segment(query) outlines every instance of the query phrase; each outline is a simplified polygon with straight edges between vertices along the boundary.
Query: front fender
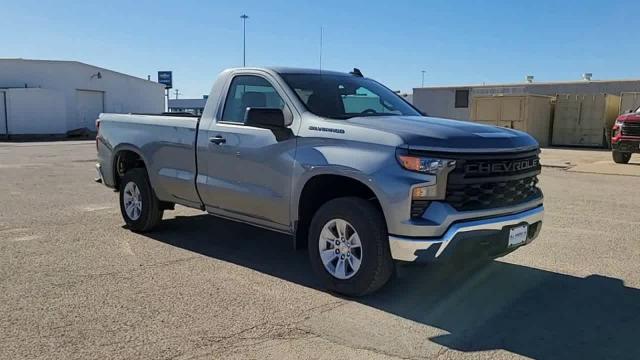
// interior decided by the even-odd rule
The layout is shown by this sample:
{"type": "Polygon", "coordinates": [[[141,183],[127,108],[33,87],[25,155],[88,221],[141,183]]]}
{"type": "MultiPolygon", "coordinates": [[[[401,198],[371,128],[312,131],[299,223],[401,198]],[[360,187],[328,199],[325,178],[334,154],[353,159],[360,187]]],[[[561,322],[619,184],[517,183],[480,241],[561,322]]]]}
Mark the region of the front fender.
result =
{"type": "Polygon", "coordinates": [[[303,189],[308,182],[316,176],[325,175],[334,175],[343,176],[358,181],[367,187],[373,192],[381,206],[389,232],[397,230],[398,226],[410,219],[411,195],[411,187],[417,184],[435,184],[435,176],[407,171],[400,166],[395,157],[395,147],[385,145],[351,142],[347,144],[343,141],[328,141],[324,139],[319,142],[300,140],[296,156],[291,202],[292,225],[299,220],[300,201],[303,189]]]}
{"type": "Polygon", "coordinates": [[[294,222],[298,220],[298,216],[300,207],[300,200],[303,190],[309,181],[317,176],[326,175],[332,175],[346,177],[361,183],[371,190],[381,204],[384,212],[384,193],[379,191],[374,185],[373,179],[366,174],[356,169],[338,165],[331,165],[327,166],[313,166],[309,168],[303,173],[295,179],[295,183],[293,185],[293,192],[291,208],[292,217],[294,222]]]}

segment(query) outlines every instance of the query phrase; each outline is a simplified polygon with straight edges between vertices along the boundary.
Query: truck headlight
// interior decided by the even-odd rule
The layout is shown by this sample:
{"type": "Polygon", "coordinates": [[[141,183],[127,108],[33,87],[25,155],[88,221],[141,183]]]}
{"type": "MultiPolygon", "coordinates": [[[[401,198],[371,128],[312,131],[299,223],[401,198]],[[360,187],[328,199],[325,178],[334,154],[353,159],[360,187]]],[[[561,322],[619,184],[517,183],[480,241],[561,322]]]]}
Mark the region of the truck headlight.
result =
{"type": "Polygon", "coordinates": [[[455,160],[451,160],[416,156],[397,152],[396,156],[401,166],[406,169],[412,171],[434,175],[438,175],[443,169],[455,167],[455,160]]]}
{"type": "Polygon", "coordinates": [[[614,125],[612,129],[612,137],[614,138],[619,136],[620,134],[621,136],[622,129],[624,122],[622,122],[617,120],[614,124],[614,125]]]}

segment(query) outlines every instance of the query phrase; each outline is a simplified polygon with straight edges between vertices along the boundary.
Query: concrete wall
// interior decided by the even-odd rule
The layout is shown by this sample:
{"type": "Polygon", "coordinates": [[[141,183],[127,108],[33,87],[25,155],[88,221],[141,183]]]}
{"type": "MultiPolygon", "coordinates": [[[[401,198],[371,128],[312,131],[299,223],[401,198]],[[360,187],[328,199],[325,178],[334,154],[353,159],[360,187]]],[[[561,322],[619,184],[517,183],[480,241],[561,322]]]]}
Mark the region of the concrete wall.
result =
{"type": "MultiPolygon", "coordinates": [[[[47,95],[43,92],[15,93],[16,99],[22,106],[28,104],[31,109],[28,113],[35,114],[31,117],[14,113],[15,119],[9,119],[9,123],[37,134],[44,134],[55,129],[56,134],[87,126],[87,122],[79,118],[78,90],[100,91],[104,93],[104,112],[113,112],[117,113],[138,112],[161,113],[164,109],[164,85],[79,62],[12,59],[0,59],[0,88],[10,88],[6,91],[21,88],[37,88],[45,90],[47,95]],[[36,114],[44,114],[52,105],[51,100],[44,100],[56,98],[64,107],[64,111],[59,111],[55,104],[55,114],[48,115],[46,127],[36,114]],[[17,121],[26,122],[33,121],[35,125],[21,124],[17,121]],[[100,78],[96,75],[100,72],[100,78]],[[42,128],[36,126],[38,123],[42,128]]],[[[93,130],[95,126],[92,121],[88,127],[93,130]]],[[[8,129],[12,134],[12,127],[8,129]]]]}
{"type": "Polygon", "coordinates": [[[598,81],[587,81],[573,82],[517,84],[449,87],[417,88],[413,89],[414,97],[414,105],[429,115],[464,120],[470,119],[469,108],[454,108],[455,90],[470,89],[470,97],[481,95],[508,94],[533,94],[554,96],[558,94],[592,94],[605,93],[619,95],[623,92],[640,92],[640,80],[610,81],[596,80],[598,81]]]}

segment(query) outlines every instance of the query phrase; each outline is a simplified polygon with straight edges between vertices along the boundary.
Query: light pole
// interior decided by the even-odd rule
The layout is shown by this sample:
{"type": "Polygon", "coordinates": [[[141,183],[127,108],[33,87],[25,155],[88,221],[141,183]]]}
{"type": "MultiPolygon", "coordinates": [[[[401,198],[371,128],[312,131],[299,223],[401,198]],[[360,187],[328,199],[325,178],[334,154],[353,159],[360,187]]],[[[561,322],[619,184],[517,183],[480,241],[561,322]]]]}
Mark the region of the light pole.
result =
{"type": "Polygon", "coordinates": [[[425,73],[427,71],[423,70],[421,71],[422,75],[422,83],[421,87],[424,87],[425,73]]]}
{"type": "Polygon", "coordinates": [[[242,19],[243,23],[243,67],[247,66],[246,65],[246,19],[250,18],[249,17],[248,15],[244,14],[239,17],[242,19]]]}

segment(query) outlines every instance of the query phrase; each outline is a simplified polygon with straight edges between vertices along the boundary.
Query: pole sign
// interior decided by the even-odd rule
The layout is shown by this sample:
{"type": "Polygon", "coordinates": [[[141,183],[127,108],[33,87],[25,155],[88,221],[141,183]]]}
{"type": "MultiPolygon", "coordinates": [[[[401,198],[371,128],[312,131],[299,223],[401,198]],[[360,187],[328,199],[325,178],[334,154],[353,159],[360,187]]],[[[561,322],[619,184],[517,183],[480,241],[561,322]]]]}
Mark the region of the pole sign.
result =
{"type": "Polygon", "coordinates": [[[170,89],[172,88],[172,71],[158,71],[158,83],[166,85],[165,86],[165,88],[170,89]]]}

